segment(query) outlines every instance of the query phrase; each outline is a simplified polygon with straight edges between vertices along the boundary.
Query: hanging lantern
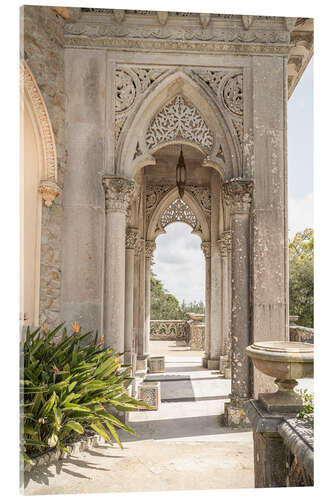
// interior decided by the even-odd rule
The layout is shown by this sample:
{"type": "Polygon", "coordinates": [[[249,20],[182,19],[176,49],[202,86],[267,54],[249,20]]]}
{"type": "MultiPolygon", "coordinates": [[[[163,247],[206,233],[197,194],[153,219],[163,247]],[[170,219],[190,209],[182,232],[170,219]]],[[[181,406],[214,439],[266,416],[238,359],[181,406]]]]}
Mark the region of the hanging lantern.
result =
{"type": "Polygon", "coordinates": [[[186,167],[182,150],[182,146],[181,149],[176,169],[176,183],[177,185],[180,198],[183,198],[187,176],[186,167]]]}

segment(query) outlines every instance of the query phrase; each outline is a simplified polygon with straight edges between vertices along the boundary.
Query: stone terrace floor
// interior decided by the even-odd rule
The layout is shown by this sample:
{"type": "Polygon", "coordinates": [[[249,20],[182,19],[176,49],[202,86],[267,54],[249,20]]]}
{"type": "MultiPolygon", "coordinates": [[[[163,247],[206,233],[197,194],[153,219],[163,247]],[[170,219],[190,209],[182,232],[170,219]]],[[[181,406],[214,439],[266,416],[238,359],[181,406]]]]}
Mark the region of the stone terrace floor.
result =
{"type": "Polygon", "coordinates": [[[25,495],[80,493],[119,492],[244,488],[254,488],[253,453],[252,432],[228,429],[222,426],[221,416],[230,391],[230,380],[223,379],[218,371],[213,371],[201,368],[201,352],[191,351],[175,342],[165,342],[159,347],[160,342],[154,341],[151,347],[151,353],[167,354],[166,373],[148,375],[145,379],[161,380],[162,403],[158,411],[145,411],[130,413],[129,424],[136,432],[135,437],[123,432],[119,433],[124,447],[123,451],[117,446],[102,445],[64,460],[55,465],[44,466],[25,476],[25,495]]]}

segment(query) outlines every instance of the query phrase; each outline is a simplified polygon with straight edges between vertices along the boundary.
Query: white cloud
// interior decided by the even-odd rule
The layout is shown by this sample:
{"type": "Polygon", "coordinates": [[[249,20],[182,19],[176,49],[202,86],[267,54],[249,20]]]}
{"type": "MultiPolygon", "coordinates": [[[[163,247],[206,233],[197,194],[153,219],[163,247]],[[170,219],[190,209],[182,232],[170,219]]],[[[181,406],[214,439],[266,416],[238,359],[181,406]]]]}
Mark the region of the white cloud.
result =
{"type": "Polygon", "coordinates": [[[204,300],[205,294],[205,263],[203,254],[200,248],[201,241],[199,237],[191,234],[191,229],[188,225],[180,223],[176,223],[166,227],[166,234],[158,237],[156,241],[157,246],[154,255],[155,264],[153,270],[169,292],[175,295],[180,302],[184,300],[187,302],[204,300]]]}
{"type": "Polygon", "coordinates": [[[289,206],[288,210],[289,214],[288,221],[288,230],[289,239],[293,238],[296,232],[302,231],[308,227],[314,227],[313,206],[313,193],[310,193],[303,197],[299,199],[289,198],[289,206]]]}

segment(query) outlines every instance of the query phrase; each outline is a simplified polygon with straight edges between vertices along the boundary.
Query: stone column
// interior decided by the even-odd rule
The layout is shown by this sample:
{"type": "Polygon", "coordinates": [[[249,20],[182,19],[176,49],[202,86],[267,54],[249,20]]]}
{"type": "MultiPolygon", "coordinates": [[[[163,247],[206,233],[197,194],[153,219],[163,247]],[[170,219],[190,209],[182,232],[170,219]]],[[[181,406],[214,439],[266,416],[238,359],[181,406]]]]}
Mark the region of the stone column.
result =
{"type": "Polygon", "coordinates": [[[227,205],[230,205],[231,215],[232,239],[232,320],[231,343],[232,347],[231,368],[232,383],[230,403],[225,406],[225,417],[227,425],[234,424],[239,425],[247,421],[246,415],[243,408],[244,403],[251,395],[250,373],[249,362],[245,352],[246,347],[250,344],[250,240],[250,211],[253,187],[253,181],[244,179],[232,179],[223,185],[223,189],[227,205]]]}
{"type": "Polygon", "coordinates": [[[149,350],[150,328],[150,291],[151,269],[151,259],[154,251],[156,247],[155,241],[146,241],[145,244],[145,354],[149,355],[149,350]]]}
{"type": "Polygon", "coordinates": [[[125,323],[124,328],[125,332],[124,343],[124,362],[127,364],[132,364],[133,337],[134,315],[134,261],[135,255],[134,255],[138,234],[138,230],[133,228],[128,228],[126,232],[126,238],[125,275],[125,323]]]}
{"type": "Polygon", "coordinates": [[[207,368],[208,367],[208,363],[210,348],[210,338],[211,332],[210,328],[211,320],[210,313],[211,315],[211,246],[209,241],[204,241],[206,242],[202,242],[201,247],[205,257],[205,340],[204,342],[205,356],[203,359],[203,366],[207,368]]]}
{"type": "Polygon", "coordinates": [[[230,315],[231,311],[229,306],[230,306],[229,273],[229,257],[231,246],[231,230],[222,232],[221,239],[217,241],[218,245],[222,262],[222,302],[221,306],[222,310],[222,355],[229,355],[231,339],[230,338],[230,315]]]}
{"type": "Polygon", "coordinates": [[[145,256],[144,247],[145,243],[143,238],[139,238],[137,244],[136,250],[137,262],[137,296],[135,298],[137,309],[137,362],[136,367],[138,371],[145,370],[147,369],[147,356],[145,342],[145,256]]]}
{"type": "Polygon", "coordinates": [[[105,204],[106,208],[105,227],[105,269],[104,273],[105,277],[104,288],[104,317],[103,322],[104,326],[103,331],[105,341],[105,345],[113,348],[115,352],[124,352],[124,323],[125,301],[125,243],[126,221],[126,213],[130,200],[134,193],[135,186],[134,181],[124,178],[113,176],[104,176],[102,181],[105,192],[105,204]]]}

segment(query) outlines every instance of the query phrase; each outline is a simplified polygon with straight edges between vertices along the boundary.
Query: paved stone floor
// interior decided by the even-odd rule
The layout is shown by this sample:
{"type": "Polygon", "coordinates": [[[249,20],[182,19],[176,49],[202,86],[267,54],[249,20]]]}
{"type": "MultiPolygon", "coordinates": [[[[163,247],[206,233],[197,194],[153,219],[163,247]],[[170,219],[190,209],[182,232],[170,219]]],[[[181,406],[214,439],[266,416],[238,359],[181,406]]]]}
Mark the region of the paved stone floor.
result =
{"type": "MultiPolygon", "coordinates": [[[[221,416],[230,391],[230,380],[224,380],[218,372],[202,369],[200,353],[186,350],[171,343],[172,349],[166,350],[167,357],[166,370],[163,374],[152,374],[145,377],[161,380],[162,405],[158,411],[143,411],[130,414],[129,424],[136,432],[135,436],[120,432],[124,450],[116,446],[103,445],[64,460],[55,465],[40,467],[30,474],[26,474],[24,495],[36,495],[77,493],[92,493],[210,489],[249,488],[254,487],[252,433],[248,431],[231,430],[222,426],[221,416]]],[[[161,353],[156,344],[151,352],[161,353]]]]}

